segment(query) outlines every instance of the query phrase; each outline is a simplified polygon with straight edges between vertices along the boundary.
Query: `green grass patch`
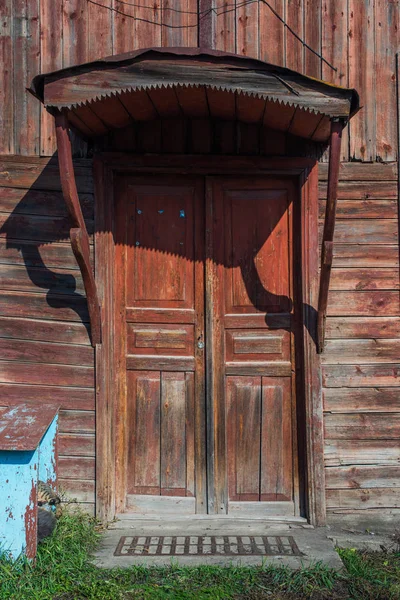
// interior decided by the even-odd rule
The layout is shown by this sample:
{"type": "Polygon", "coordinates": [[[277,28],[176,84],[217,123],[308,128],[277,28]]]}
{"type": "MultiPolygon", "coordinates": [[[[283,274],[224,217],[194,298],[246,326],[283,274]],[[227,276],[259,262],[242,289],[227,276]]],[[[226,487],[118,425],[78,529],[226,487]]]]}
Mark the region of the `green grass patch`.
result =
{"type": "Polygon", "coordinates": [[[53,536],[40,545],[35,565],[21,559],[13,563],[5,557],[0,558],[0,600],[121,600],[160,599],[189,600],[258,599],[281,600],[307,599],[314,600],[358,600],[392,600],[400,598],[400,554],[362,554],[352,550],[340,550],[349,574],[341,574],[321,564],[308,568],[293,570],[281,567],[211,567],[183,568],[173,564],[167,568],[149,568],[135,567],[109,570],[99,569],[91,563],[90,556],[97,546],[100,534],[95,522],[84,515],[65,515],[60,520],[53,536]]]}

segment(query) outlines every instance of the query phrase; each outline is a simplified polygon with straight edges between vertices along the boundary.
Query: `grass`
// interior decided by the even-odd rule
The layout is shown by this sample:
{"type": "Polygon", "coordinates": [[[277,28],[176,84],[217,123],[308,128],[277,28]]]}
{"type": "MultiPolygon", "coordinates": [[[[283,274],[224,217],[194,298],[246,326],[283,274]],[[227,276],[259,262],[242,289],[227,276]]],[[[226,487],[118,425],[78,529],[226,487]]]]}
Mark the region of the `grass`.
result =
{"type": "Polygon", "coordinates": [[[354,550],[339,550],[340,554],[349,573],[341,574],[320,564],[313,567],[294,571],[284,568],[271,567],[249,568],[232,566],[227,568],[213,567],[183,568],[173,565],[167,568],[136,568],[107,570],[97,569],[90,561],[90,555],[96,547],[100,535],[95,523],[84,515],[65,515],[60,520],[53,536],[40,545],[35,566],[24,560],[12,562],[4,556],[0,558],[0,600],[124,600],[159,599],[190,600],[257,599],[280,600],[308,599],[313,600],[400,600],[400,553],[360,553],[354,550]]]}

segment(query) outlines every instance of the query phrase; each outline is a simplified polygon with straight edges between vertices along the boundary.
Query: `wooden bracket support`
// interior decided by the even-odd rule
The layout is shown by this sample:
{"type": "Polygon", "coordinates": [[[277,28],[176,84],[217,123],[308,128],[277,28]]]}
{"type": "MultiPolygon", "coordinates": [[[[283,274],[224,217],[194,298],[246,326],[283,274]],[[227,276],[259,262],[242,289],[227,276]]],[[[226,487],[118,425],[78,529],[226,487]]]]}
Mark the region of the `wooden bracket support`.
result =
{"type": "Polygon", "coordinates": [[[317,328],[317,349],[318,353],[322,353],[325,345],[325,329],[329,287],[333,256],[333,240],[336,216],[337,192],[339,177],[341,142],[343,128],[345,123],[342,120],[336,119],[331,121],[330,150],[328,176],[327,199],[322,244],[320,279],[318,305],[317,328]]]}
{"type": "Polygon", "coordinates": [[[63,196],[72,220],[73,226],[70,231],[71,246],[81,272],[85,289],[88,306],[91,330],[91,340],[92,346],[101,343],[101,322],[100,309],[95,279],[90,262],[90,251],[89,238],[82,212],[77,190],[73,166],[71,144],[69,134],[69,126],[68,121],[64,113],[59,112],[55,116],[57,146],[61,183],[63,196]]]}

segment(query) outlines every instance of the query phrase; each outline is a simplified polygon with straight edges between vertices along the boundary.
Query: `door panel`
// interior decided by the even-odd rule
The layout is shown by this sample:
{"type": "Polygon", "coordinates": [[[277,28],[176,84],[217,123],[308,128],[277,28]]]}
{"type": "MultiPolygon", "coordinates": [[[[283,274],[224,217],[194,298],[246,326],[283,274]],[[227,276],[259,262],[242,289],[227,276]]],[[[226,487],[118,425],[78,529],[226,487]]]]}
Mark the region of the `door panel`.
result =
{"type": "Polygon", "coordinates": [[[212,178],[208,183],[207,227],[214,229],[208,245],[207,279],[211,282],[208,289],[207,309],[210,313],[207,334],[211,342],[208,404],[214,418],[210,440],[216,457],[212,464],[213,473],[210,477],[214,495],[211,510],[221,512],[270,514],[270,508],[277,515],[295,514],[296,491],[293,478],[294,400],[292,393],[294,366],[294,320],[292,282],[292,206],[295,196],[295,185],[289,180],[266,178],[255,180],[212,178]]]}
{"type": "MultiPolygon", "coordinates": [[[[197,497],[199,513],[205,505],[204,405],[204,347],[196,342],[204,337],[204,315],[203,224],[204,196],[202,181],[161,177],[155,179],[124,176],[119,183],[119,193],[122,198],[117,204],[117,220],[120,241],[119,252],[124,254],[123,274],[116,318],[120,323],[124,339],[118,375],[121,383],[119,403],[126,418],[118,420],[117,447],[123,447],[126,457],[117,473],[125,482],[125,492],[121,492],[122,511],[138,511],[156,506],[160,512],[180,511],[183,505],[181,501],[172,502],[169,497],[184,498],[197,497]],[[148,505],[143,501],[142,496],[148,496],[148,505]]],[[[196,502],[184,502],[185,510],[196,510],[196,502]]]]}
{"type": "Polygon", "coordinates": [[[117,506],[120,512],[172,513],[214,512],[254,516],[265,515],[288,516],[296,514],[298,493],[294,480],[296,457],[295,399],[294,320],[292,253],[292,207],[295,197],[295,186],[290,180],[267,178],[257,180],[209,178],[205,187],[203,178],[165,177],[137,177],[126,175],[116,179],[116,230],[115,368],[119,391],[116,403],[116,447],[117,506]],[[206,493],[206,475],[208,479],[208,500],[206,493]]]}

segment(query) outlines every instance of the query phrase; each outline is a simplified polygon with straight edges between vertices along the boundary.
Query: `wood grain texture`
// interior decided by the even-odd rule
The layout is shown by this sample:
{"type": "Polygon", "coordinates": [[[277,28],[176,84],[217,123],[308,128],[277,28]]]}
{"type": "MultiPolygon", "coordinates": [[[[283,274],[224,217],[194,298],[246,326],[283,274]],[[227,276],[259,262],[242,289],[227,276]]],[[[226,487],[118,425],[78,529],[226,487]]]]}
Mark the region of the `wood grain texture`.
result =
{"type": "Polygon", "coordinates": [[[41,384],[11,383],[0,383],[0,390],[1,396],[5,401],[11,405],[16,405],[25,402],[39,403],[42,402],[49,403],[53,402],[66,410],[88,410],[93,411],[95,407],[94,396],[94,390],[90,388],[79,388],[63,387],[58,384],[48,385],[47,380],[45,384],[41,384]]]}
{"type": "Polygon", "coordinates": [[[333,439],[340,440],[388,440],[400,438],[400,414],[383,414],[360,413],[356,414],[325,414],[325,439],[329,440],[333,439]]]}
{"type": "Polygon", "coordinates": [[[340,440],[328,439],[325,444],[325,462],[326,466],[355,465],[388,465],[395,466],[399,464],[400,460],[400,446],[397,440],[340,440]]]}
{"type": "Polygon", "coordinates": [[[371,412],[371,413],[400,412],[400,402],[398,388],[394,387],[377,388],[361,387],[359,389],[345,388],[327,388],[323,390],[324,404],[324,410],[328,412],[346,414],[346,413],[371,412]]]}
{"type": "MultiPolygon", "coordinates": [[[[322,4],[319,0],[304,0],[304,41],[316,52],[320,52],[322,44],[322,24],[321,20],[322,4]]],[[[304,74],[320,79],[321,77],[322,66],[320,58],[313,53],[306,49],[304,49],[304,74]]]]}
{"type": "Polygon", "coordinates": [[[400,365],[396,363],[392,364],[386,364],[358,365],[327,365],[322,368],[322,379],[324,387],[383,387],[400,386],[400,365]]]}
{"type": "Polygon", "coordinates": [[[13,41],[13,6],[11,2],[4,2],[2,5],[2,16],[0,26],[0,54],[2,57],[3,67],[0,74],[0,127],[2,134],[0,141],[0,154],[12,154],[15,152],[14,139],[14,124],[13,79],[14,66],[13,41]]]}
{"type": "Polygon", "coordinates": [[[353,340],[357,338],[362,339],[366,339],[371,338],[376,339],[380,339],[400,338],[400,317],[332,317],[327,319],[327,339],[344,339],[349,338],[353,340]]]}
{"type": "Polygon", "coordinates": [[[399,354],[398,348],[400,339],[396,339],[383,339],[379,340],[375,339],[355,340],[330,340],[326,342],[326,353],[322,358],[322,363],[327,365],[330,364],[370,364],[389,363],[398,360],[399,354]]]}
{"type": "Polygon", "coordinates": [[[331,290],[356,291],[381,290],[395,290],[399,289],[399,268],[369,269],[360,269],[354,268],[350,269],[334,268],[332,271],[330,287],[331,290]]]}
{"type": "Polygon", "coordinates": [[[375,19],[374,0],[349,0],[349,52],[348,56],[349,66],[349,85],[356,88],[360,95],[360,103],[363,107],[362,112],[355,116],[350,125],[350,157],[357,160],[369,161],[374,159],[376,144],[376,121],[375,117],[376,79],[375,38],[375,30],[376,24],[375,19]]]}
{"type": "Polygon", "coordinates": [[[53,385],[58,386],[91,388],[94,387],[94,371],[93,367],[80,367],[67,365],[47,364],[45,369],[37,364],[2,360],[0,363],[0,383],[17,383],[37,385],[53,385]]]}
{"type": "Polygon", "coordinates": [[[389,124],[395,122],[397,117],[396,102],[396,89],[395,56],[399,43],[399,4],[397,0],[375,0],[375,50],[376,72],[376,151],[377,159],[387,162],[396,159],[397,151],[397,140],[395,129],[389,124]]]}
{"type": "Polygon", "coordinates": [[[248,57],[258,58],[259,48],[259,27],[261,23],[259,15],[259,11],[264,7],[261,3],[254,3],[239,5],[235,12],[236,20],[236,53],[240,55],[250,56],[248,57]]]}
{"type": "Polygon", "coordinates": [[[331,291],[329,294],[328,311],[328,316],[397,316],[399,313],[399,297],[398,292],[392,291],[331,291]]]}
{"type": "Polygon", "coordinates": [[[23,155],[34,155],[40,153],[40,105],[37,100],[26,91],[32,79],[40,70],[40,9],[39,0],[13,0],[13,15],[14,19],[13,26],[13,65],[14,77],[13,90],[15,153],[23,155]]]}
{"type": "MultiPolygon", "coordinates": [[[[55,0],[50,3],[42,0],[40,0],[40,46],[41,72],[50,72],[62,68],[63,64],[63,22],[63,4],[62,0],[55,0]]],[[[56,150],[55,130],[54,119],[41,105],[40,138],[40,154],[44,156],[52,155],[56,150]]]]}
{"type": "Polygon", "coordinates": [[[327,508],[329,509],[338,507],[343,508],[364,510],[372,508],[398,508],[400,505],[400,488],[383,488],[352,490],[327,490],[327,508]]]}
{"type": "MultiPolygon", "coordinates": [[[[322,69],[322,78],[339,86],[349,87],[349,68],[348,64],[349,42],[349,18],[350,10],[347,0],[327,0],[321,3],[322,7],[322,56],[337,70],[336,72],[327,64],[321,61],[322,69]]],[[[341,160],[346,161],[349,156],[349,129],[345,128],[342,135],[341,160]]]]}
{"type": "MultiPolygon", "coordinates": [[[[270,63],[285,66],[286,59],[285,56],[285,33],[283,24],[278,20],[276,16],[266,4],[260,2],[259,9],[259,55],[260,59],[270,63]]],[[[270,0],[269,3],[274,10],[282,17],[284,17],[285,4],[285,0],[270,0]]]]}
{"type": "Polygon", "coordinates": [[[334,255],[333,262],[334,267],[397,267],[399,264],[398,247],[394,244],[390,245],[346,244],[335,243],[333,250],[334,255]]]}

